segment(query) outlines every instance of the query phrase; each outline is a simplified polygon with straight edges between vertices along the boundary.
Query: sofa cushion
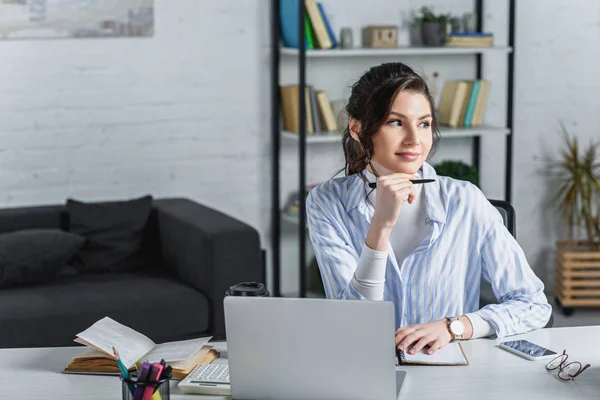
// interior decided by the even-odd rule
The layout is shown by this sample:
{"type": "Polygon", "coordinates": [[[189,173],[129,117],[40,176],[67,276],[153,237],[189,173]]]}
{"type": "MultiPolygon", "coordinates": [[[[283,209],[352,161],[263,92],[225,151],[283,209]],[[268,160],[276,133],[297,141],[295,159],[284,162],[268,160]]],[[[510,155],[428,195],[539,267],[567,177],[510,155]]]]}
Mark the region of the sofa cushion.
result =
{"type": "Polygon", "coordinates": [[[101,318],[107,316],[142,333],[158,343],[182,338],[197,337],[207,330],[209,325],[208,299],[201,293],[169,275],[137,271],[109,274],[84,274],[56,279],[43,286],[12,288],[0,290],[0,347],[71,346],[76,334],[86,329],[101,318]]]}
{"type": "Polygon", "coordinates": [[[75,255],[72,265],[82,272],[112,272],[138,269],[148,261],[144,259],[142,248],[144,237],[144,231],[151,210],[152,202],[152,196],[146,196],[132,200],[101,203],[85,203],[71,199],[67,200],[66,207],[69,213],[70,231],[86,237],[86,243],[75,255]]]}
{"type": "Polygon", "coordinates": [[[48,229],[58,229],[67,230],[68,226],[68,222],[62,206],[34,206],[30,207],[24,207],[0,209],[0,233],[9,232],[24,229],[37,229],[41,228],[48,229]]]}
{"type": "Polygon", "coordinates": [[[62,231],[58,229],[24,229],[0,234],[0,288],[15,286],[50,280],[66,267],[66,263],[83,244],[85,239],[79,235],[62,231]]]}

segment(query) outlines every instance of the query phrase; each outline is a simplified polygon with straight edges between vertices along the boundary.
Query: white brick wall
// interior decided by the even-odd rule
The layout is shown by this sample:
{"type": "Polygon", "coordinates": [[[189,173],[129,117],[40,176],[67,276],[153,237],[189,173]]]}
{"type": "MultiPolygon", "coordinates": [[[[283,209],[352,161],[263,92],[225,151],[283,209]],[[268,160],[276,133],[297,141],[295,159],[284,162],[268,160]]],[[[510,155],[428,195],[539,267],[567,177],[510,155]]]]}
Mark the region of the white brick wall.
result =
{"type": "Polygon", "coordinates": [[[600,77],[598,73],[600,62],[600,3],[586,0],[577,0],[566,2],[559,0],[517,1],[517,19],[515,89],[515,125],[513,201],[517,214],[518,239],[525,251],[527,258],[549,289],[554,288],[554,251],[555,241],[565,239],[564,231],[558,221],[556,209],[548,205],[552,194],[549,183],[540,173],[546,164],[544,158],[550,156],[557,158],[562,141],[559,132],[559,120],[563,120],[569,129],[580,138],[582,145],[591,138],[600,139],[600,77]]]}
{"type": "Polygon", "coordinates": [[[217,2],[188,0],[155,0],[156,37],[146,39],[0,41],[0,206],[61,203],[70,195],[84,200],[119,199],[151,193],[156,196],[186,196],[235,216],[265,232],[269,223],[264,216],[269,209],[270,143],[268,128],[268,36],[268,4],[262,0],[217,2]]]}
{"type": "MultiPolygon", "coordinates": [[[[269,0],[232,0],[216,2],[189,0],[155,0],[156,36],[150,39],[0,41],[0,206],[61,203],[70,195],[84,200],[125,198],[150,193],[156,196],[186,196],[230,214],[260,229],[265,247],[269,247],[270,185],[269,79],[269,0]]],[[[600,85],[598,74],[600,5],[590,1],[532,0],[518,3],[515,90],[515,151],[514,204],[517,210],[519,240],[536,271],[548,280],[553,266],[550,256],[556,235],[554,212],[544,207],[547,187],[538,174],[544,151],[555,152],[558,144],[558,118],[562,118],[583,137],[598,136],[600,109],[597,93],[600,85]]],[[[436,10],[458,14],[471,10],[473,1],[372,0],[367,8],[362,0],[326,0],[326,6],[335,29],[348,25],[357,29],[367,23],[401,23],[403,16],[425,4],[433,4],[436,10]]],[[[342,66],[325,62],[309,71],[309,78],[338,99],[366,67],[386,60],[355,60],[342,66]],[[326,78],[322,71],[335,71],[336,82],[326,78]]],[[[502,197],[504,162],[502,138],[482,142],[484,191],[492,197],[502,197]]],[[[309,148],[309,183],[329,177],[341,163],[339,146],[309,148]]],[[[407,61],[426,72],[439,71],[443,79],[474,74],[472,60],[456,57],[450,61],[434,57],[407,61]]],[[[496,81],[486,120],[504,122],[503,57],[485,63],[483,73],[496,81]]],[[[507,2],[486,0],[485,28],[495,31],[499,42],[506,42],[507,2]]],[[[297,160],[295,144],[283,141],[282,177],[295,177],[297,160]]],[[[468,140],[443,142],[438,159],[450,157],[469,158],[468,140]]],[[[292,284],[297,274],[296,263],[285,258],[283,273],[292,284]]],[[[283,185],[295,190],[297,182],[286,180],[283,185]]],[[[283,78],[293,80],[295,71],[283,72],[283,78]]],[[[295,67],[284,61],[284,70],[295,67]]]]}

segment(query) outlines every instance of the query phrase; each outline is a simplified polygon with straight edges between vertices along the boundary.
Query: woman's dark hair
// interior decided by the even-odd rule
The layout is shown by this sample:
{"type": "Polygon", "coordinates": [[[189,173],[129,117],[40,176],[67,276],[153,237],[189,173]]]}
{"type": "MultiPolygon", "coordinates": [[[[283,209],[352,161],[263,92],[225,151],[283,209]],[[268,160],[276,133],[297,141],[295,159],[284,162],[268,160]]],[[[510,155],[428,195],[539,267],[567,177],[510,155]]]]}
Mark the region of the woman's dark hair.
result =
{"type": "Polygon", "coordinates": [[[434,110],[434,101],[424,79],[408,66],[399,62],[387,63],[370,68],[352,87],[348,103],[345,108],[348,116],[360,121],[361,127],[359,134],[360,144],[351,136],[349,124],[344,130],[342,142],[345,158],[345,174],[349,175],[361,172],[370,164],[373,151],[372,137],[377,134],[389,115],[394,100],[399,92],[406,91],[423,94],[431,106],[433,143],[429,156],[433,155],[440,140],[440,136],[434,110]]]}

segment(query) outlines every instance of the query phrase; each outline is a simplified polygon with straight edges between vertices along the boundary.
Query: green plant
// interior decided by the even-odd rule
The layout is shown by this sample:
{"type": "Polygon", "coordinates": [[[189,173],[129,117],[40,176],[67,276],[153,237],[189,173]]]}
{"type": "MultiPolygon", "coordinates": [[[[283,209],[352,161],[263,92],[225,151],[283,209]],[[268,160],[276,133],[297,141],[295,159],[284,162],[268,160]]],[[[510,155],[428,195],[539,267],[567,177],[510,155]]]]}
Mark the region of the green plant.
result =
{"type": "Polygon", "coordinates": [[[447,22],[450,17],[450,14],[442,14],[436,15],[433,11],[433,9],[427,6],[423,6],[420,10],[421,16],[416,18],[417,21],[426,22],[436,22],[444,25],[445,26],[447,22]]]}
{"type": "Polygon", "coordinates": [[[569,238],[573,240],[575,229],[585,228],[588,241],[595,243],[596,248],[600,247],[600,202],[600,161],[598,152],[600,147],[600,142],[591,140],[588,146],[581,149],[577,137],[571,135],[561,121],[561,129],[564,141],[564,146],[561,150],[561,160],[550,163],[549,171],[551,176],[557,180],[558,188],[550,202],[557,205],[562,218],[569,228],[569,238]]]}
{"type": "Polygon", "coordinates": [[[437,175],[447,176],[452,178],[471,182],[472,183],[477,186],[479,185],[479,180],[478,171],[476,167],[467,164],[461,161],[457,161],[447,160],[434,165],[433,166],[436,171],[437,175]]]}

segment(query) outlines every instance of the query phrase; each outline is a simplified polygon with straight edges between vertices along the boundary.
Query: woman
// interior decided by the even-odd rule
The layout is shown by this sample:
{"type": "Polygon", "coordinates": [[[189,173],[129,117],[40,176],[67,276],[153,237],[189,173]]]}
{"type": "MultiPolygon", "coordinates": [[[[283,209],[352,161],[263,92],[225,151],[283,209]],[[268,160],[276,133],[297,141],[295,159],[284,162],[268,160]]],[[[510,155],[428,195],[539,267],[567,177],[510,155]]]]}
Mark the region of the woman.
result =
{"type": "Polygon", "coordinates": [[[343,138],[346,177],[328,180],[311,191],[306,204],[310,236],[328,298],[391,301],[395,304],[396,332],[396,347],[414,353],[423,349],[431,354],[451,341],[489,336],[502,337],[544,327],[552,311],[543,292],[544,286],[531,270],[519,245],[504,226],[501,216],[477,187],[467,182],[439,176],[426,161],[439,142],[434,103],[424,79],[403,63],[387,63],[370,69],[353,86],[346,110],[350,119],[343,138]],[[479,308],[480,281],[482,277],[491,282],[499,303],[479,308]],[[433,183],[413,184],[413,179],[434,179],[433,183]]]}

